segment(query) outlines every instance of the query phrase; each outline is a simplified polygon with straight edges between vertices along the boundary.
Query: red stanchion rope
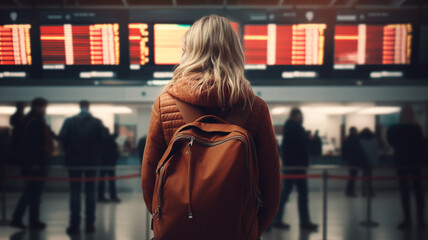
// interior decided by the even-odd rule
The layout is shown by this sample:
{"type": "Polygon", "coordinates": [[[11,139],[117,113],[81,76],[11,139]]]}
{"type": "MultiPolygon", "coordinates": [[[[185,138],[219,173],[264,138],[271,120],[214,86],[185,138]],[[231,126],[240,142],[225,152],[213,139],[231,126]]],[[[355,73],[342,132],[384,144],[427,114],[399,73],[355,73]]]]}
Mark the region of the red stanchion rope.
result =
{"type": "MultiPolygon", "coordinates": [[[[117,176],[95,177],[87,177],[83,178],[77,177],[78,178],[56,177],[48,177],[32,176],[10,175],[6,175],[6,178],[15,179],[29,180],[36,181],[57,181],[80,182],[91,182],[102,181],[121,180],[125,179],[138,178],[141,176],[139,172],[134,174],[125,175],[117,176]]],[[[423,179],[428,179],[428,176],[373,176],[368,177],[366,176],[356,176],[334,175],[330,175],[329,173],[328,177],[329,179],[344,180],[360,180],[365,181],[369,180],[378,181],[408,180],[423,179]]],[[[322,174],[283,174],[280,179],[318,179],[322,178],[322,174]]]]}
{"type": "Polygon", "coordinates": [[[303,175],[289,174],[288,174],[281,175],[281,178],[284,179],[308,179],[321,178],[321,174],[315,174],[303,175]]]}
{"type": "Polygon", "coordinates": [[[48,177],[30,176],[10,175],[6,175],[7,178],[16,179],[28,180],[37,181],[57,181],[78,182],[89,182],[104,181],[119,180],[135,178],[139,178],[141,175],[140,173],[137,173],[133,174],[117,176],[97,177],[92,177],[86,178],[88,177],[82,178],[78,177],[76,178],[56,177],[48,177]]]}
{"type": "MultiPolygon", "coordinates": [[[[365,181],[369,180],[380,181],[384,180],[388,181],[397,180],[405,180],[424,179],[428,179],[428,176],[377,176],[373,176],[369,177],[365,176],[358,176],[352,177],[354,176],[336,175],[330,175],[329,173],[328,177],[329,179],[344,180],[361,180],[365,181]]],[[[281,175],[281,179],[309,179],[322,178],[322,174],[297,175],[291,174],[290,174],[283,174],[285,175],[281,175]]]]}
{"type": "Polygon", "coordinates": [[[382,176],[373,176],[369,177],[365,176],[359,176],[351,177],[353,176],[335,175],[328,175],[329,179],[346,180],[361,180],[365,181],[369,180],[380,181],[384,180],[388,181],[393,180],[407,180],[424,179],[428,179],[428,176],[382,176]]]}

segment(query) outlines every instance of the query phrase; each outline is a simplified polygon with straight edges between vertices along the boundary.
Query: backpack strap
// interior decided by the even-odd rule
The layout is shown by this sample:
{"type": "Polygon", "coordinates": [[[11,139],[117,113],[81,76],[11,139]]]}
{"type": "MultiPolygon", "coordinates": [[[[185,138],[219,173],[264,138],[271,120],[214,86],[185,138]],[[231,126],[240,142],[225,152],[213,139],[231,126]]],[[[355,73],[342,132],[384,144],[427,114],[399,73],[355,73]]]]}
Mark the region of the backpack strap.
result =
{"type": "MultiPolygon", "coordinates": [[[[194,121],[199,118],[207,115],[198,107],[188,103],[182,101],[176,98],[174,98],[174,99],[181,114],[186,124],[194,121]]],[[[241,127],[245,127],[244,126],[250,113],[248,106],[243,110],[240,106],[237,106],[235,111],[231,111],[224,120],[228,122],[229,123],[237,125],[241,127]]]]}
{"type": "Polygon", "coordinates": [[[176,98],[174,98],[174,100],[186,124],[189,123],[190,123],[199,118],[206,115],[201,109],[188,103],[182,101],[176,98]]]}

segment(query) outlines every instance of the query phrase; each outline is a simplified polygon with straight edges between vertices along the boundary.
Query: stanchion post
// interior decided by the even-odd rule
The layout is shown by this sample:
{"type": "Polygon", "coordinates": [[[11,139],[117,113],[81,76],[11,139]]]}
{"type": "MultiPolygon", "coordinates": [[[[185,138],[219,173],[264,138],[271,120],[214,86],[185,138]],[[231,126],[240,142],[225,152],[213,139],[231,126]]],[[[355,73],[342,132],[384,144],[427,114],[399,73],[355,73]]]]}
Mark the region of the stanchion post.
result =
{"type": "Polygon", "coordinates": [[[366,179],[362,181],[367,181],[366,186],[366,190],[365,188],[366,194],[366,220],[361,222],[360,224],[361,226],[370,227],[377,227],[379,224],[376,222],[372,221],[371,216],[371,203],[372,191],[371,193],[372,185],[372,181],[370,177],[372,175],[370,174],[367,179],[366,179]]]}
{"type": "Polygon", "coordinates": [[[327,240],[327,188],[328,174],[327,170],[323,170],[322,178],[323,178],[322,190],[323,192],[323,213],[322,230],[322,240],[327,240]]]}
{"type": "Polygon", "coordinates": [[[146,232],[145,230],[146,236],[146,240],[150,240],[150,229],[151,231],[150,227],[151,229],[150,224],[150,216],[149,211],[150,210],[146,209],[146,232]]]}

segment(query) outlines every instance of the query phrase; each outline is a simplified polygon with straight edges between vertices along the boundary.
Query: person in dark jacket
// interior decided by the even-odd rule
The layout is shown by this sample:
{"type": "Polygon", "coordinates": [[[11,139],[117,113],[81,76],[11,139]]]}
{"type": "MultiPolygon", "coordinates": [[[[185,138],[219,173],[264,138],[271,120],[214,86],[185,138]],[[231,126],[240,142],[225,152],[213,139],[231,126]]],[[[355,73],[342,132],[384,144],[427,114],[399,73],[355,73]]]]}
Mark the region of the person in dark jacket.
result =
{"type": "MultiPolygon", "coordinates": [[[[366,156],[361,146],[360,142],[360,138],[359,138],[357,129],[354,126],[349,129],[350,134],[345,140],[343,144],[342,153],[342,159],[345,163],[347,165],[351,167],[349,171],[349,177],[356,177],[358,174],[358,168],[366,168],[368,166],[366,156]]],[[[345,193],[347,197],[356,197],[355,188],[355,180],[348,180],[346,188],[345,193]]]]}
{"type": "MultiPolygon", "coordinates": [[[[389,143],[394,149],[394,157],[397,168],[398,177],[420,177],[422,173],[420,167],[426,164],[423,133],[421,128],[416,122],[413,111],[410,105],[404,105],[400,114],[399,124],[393,125],[388,129],[387,136],[389,143]]],[[[406,180],[402,178],[399,183],[401,198],[401,203],[403,211],[404,219],[397,227],[400,229],[405,229],[410,228],[412,223],[411,218],[410,195],[410,185],[412,185],[416,200],[417,216],[418,228],[427,228],[424,217],[425,205],[424,194],[421,179],[406,180]]]]}
{"type": "MultiPolygon", "coordinates": [[[[309,164],[309,139],[302,125],[303,123],[303,116],[301,110],[297,108],[292,108],[289,119],[287,120],[283,129],[282,150],[282,155],[283,167],[307,167],[309,164]]],[[[282,185],[281,198],[278,212],[273,221],[272,226],[277,228],[288,229],[289,225],[282,222],[285,205],[288,200],[294,185],[297,187],[298,193],[298,207],[300,222],[300,227],[303,229],[312,230],[316,230],[318,226],[310,221],[308,202],[308,186],[307,179],[284,179],[282,185]]],[[[306,170],[283,170],[284,174],[306,174],[306,170]]]]}
{"type": "Polygon", "coordinates": [[[20,147],[22,139],[22,132],[24,120],[25,115],[24,114],[25,103],[21,101],[20,101],[16,103],[16,112],[11,116],[10,120],[10,124],[13,128],[10,146],[9,153],[12,162],[16,164],[20,164],[21,159],[19,159],[20,147]]]}
{"type": "Polygon", "coordinates": [[[9,129],[1,129],[0,127],[0,191],[4,191],[6,190],[1,188],[5,187],[4,182],[6,178],[6,170],[4,165],[6,164],[7,159],[8,155],[8,151],[9,139],[10,138],[9,133],[9,129]]]}
{"type": "MultiPolygon", "coordinates": [[[[48,102],[42,98],[37,98],[32,101],[31,110],[24,119],[22,133],[22,142],[20,148],[20,156],[22,163],[22,175],[32,177],[45,177],[47,174],[47,166],[49,157],[53,154],[53,137],[52,132],[45,122],[44,117],[48,102]]],[[[34,229],[44,229],[47,225],[40,221],[40,210],[41,196],[44,184],[43,181],[26,180],[23,192],[14,211],[10,225],[19,228],[23,228],[27,227],[21,222],[27,207],[29,207],[29,228],[34,229]]]]}
{"type": "MultiPolygon", "coordinates": [[[[114,167],[116,166],[119,155],[118,146],[116,142],[117,134],[112,134],[114,135],[109,136],[107,140],[103,144],[103,149],[101,152],[100,166],[109,168],[107,169],[101,169],[99,175],[101,177],[107,177],[105,176],[115,177],[115,171],[114,167]]],[[[98,202],[107,202],[109,201],[118,203],[120,200],[117,195],[116,186],[115,180],[109,180],[109,191],[110,199],[105,198],[105,189],[106,181],[98,181],[98,202]]]]}
{"type": "MultiPolygon", "coordinates": [[[[92,116],[89,111],[89,101],[80,101],[81,112],[77,115],[66,119],[61,129],[59,136],[62,142],[65,153],[65,164],[69,167],[95,167],[98,163],[101,151],[100,146],[108,137],[108,132],[100,120],[92,116]]],[[[70,225],[66,231],[69,234],[76,234],[80,232],[80,222],[81,202],[80,198],[82,183],[79,181],[74,181],[70,183],[70,225]]],[[[95,207],[96,203],[95,194],[95,182],[91,181],[84,182],[85,194],[85,216],[86,232],[90,233],[95,231],[95,207]]],[[[71,169],[68,171],[70,178],[91,178],[96,177],[96,170],[85,170],[71,169]]]]}

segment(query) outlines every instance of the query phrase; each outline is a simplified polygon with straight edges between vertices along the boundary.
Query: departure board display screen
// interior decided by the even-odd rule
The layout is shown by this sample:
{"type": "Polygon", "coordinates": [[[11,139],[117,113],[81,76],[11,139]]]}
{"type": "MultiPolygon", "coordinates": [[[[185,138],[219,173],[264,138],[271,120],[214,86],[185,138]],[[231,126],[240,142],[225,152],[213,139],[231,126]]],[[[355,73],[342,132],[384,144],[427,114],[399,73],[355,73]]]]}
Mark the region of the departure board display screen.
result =
{"type": "Polygon", "coordinates": [[[246,64],[279,65],[322,65],[324,61],[325,34],[326,24],[292,24],[288,25],[276,24],[267,24],[265,25],[245,25],[243,38],[245,51],[246,64]]]}
{"type": "Polygon", "coordinates": [[[410,64],[411,54],[412,30],[412,24],[383,24],[379,25],[367,24],[355,24],[351,25],[336,25],[335,30],[334,41],[335,45],[334,50],[334,69],[347,68],[347,66],[364,65],[406,65],[410,64]]]}
{"type": "MultiPolygon", "coordinates": [[[[154,65],[175,65],[179,64],[182,53],[182,41],[184,35],[192,25],[188,24],[158,23],[150,24],[146,23],[128,23],[129,33],[130,69],[139,71],[140,67],[151,63],[151,57],[153,54],[154,65]],[[151,34],[150,26],[153,26],[153,34],[151,34]],[[152,50],[150,42],[154,41],[152,50]]],[[[239,25],[237,22],[231,22],[232,27],[238,34],[239,25]]]]}
{"type": "Polygon", "coordinates": [[[8,25],[0,25],[0,65],[32,65],[31,49],[31,45],[30,34],[31,25],[27,24],[12,24],[8,25]]]}
{"type": "Polygon", "coordinates": [[[130,62],[131,66],[136,65],[146,65],[149,61],[149,55],[152,53],[148,46],[149,38],[148,24],[142,23],[132,23],[128,25],[129,31],[129,44],[130,58],[130,62]]]}
{"type": "Polygon", "coordinates": [[[154,30],[154,63],[157,65],[175,65],[179,63],[181,58],[182,52],[182,39],[184,35],[190,27],[190,24],[154,24],[153,28],[154,30]]]}
{"type": "Polygon", "coordinates": [[[107,24],[87,24],[89,25],[77,24],[49,25],[42,25],[40,28],[40,34],[43,67],[45,69],[52,69],[64,68],[65,65],[119,65],[119,24],[115,23],[107,24]]]}

